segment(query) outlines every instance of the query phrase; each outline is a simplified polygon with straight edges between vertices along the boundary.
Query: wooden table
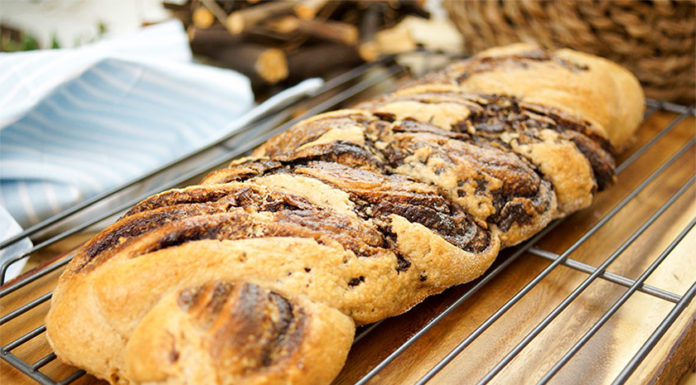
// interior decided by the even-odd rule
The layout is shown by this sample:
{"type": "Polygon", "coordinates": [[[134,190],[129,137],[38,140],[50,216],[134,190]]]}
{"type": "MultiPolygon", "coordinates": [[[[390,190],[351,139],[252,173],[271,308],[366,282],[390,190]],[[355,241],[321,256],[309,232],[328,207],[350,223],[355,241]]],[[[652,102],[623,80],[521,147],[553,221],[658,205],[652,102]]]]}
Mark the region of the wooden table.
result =
{"type": "MultiPolygon", "coordinates": [[[[515,261],[415,342],[374,378],[372,384],[410,384],[415,382],[548,265],[549,261],[530,254],[523,254],[515,261]]],[[[464,384],[478,381],[589,275],[560,265],[505,313],[432,379],[434,384],[464,384]]],[[[553,378],[552,383],[610,383],[631,358],[673,306],[670,302],[639,292],[634,294],[561,371],[553,378]]],[[[626,288],[598,278],[532,341],[494,378],[493,383],[534,383],[606,312],[626,288]]],[[[689,116],[619,174],[617,184],[607,191],[600,193],[592,207],[567,218],[538,243],[539,248],[560,254],[575,242],[693,137],[696,130],[696,119],[689,116]]],[[[688,150],[573,253],[570,258],[597,267],[696,173],[696,151],[692,145],[688,150]]],[[[343,371],[336,380],[336,384],[352,384],[398,347],[474,284],[452,288],[441,295],[430,298],[404,315],[386,320],[373,329],[355,344],[343,371]]],[[[677,383],[696,363],[696,301],[692,301],[631,377],[628,383],[677,383]]],[[[608,267],[607,271],[635,280],[696,215],[696,189],[692,186],[608,267]]],[[[696,280],[696,231],[691,231],[647,281],[647,283],[681,296],[696,280]]],[[[55,272],[1,299],[0,315],[51,291],[59,272],[55,272]]],[[[49,304],[44,303],[2,326],[0,343],[4,345],[42,324],[49,304]]],[[[674,113],[658,112],[648,118],[639,131],[634,145],[618,159],[618,164],[651,139],[675,117],[674,113]]],[[[43,333],[12,352],[29,363],[50,353],[43,333]]],[[[29,384],[35,382],[0,360],[0,384],[29,384]]],[[[51,378],[59,379],[74,371],[55,360],[40,370],[51,378]]],[[[75,383],[81,384],[97,382],[91,377],[85,375],[75,383]]]]}

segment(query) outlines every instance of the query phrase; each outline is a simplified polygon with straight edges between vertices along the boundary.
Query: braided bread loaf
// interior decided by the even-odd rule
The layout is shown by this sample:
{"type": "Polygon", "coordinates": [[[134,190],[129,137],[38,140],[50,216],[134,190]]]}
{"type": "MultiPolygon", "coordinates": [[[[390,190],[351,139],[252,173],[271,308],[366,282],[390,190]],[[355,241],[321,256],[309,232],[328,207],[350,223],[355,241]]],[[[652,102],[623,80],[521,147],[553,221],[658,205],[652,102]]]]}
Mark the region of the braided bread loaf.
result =
{"type": "Polygon", "coordinates": [[[500,249],[524,241],[556,218],[588,206],[594,194],[614,182],[612,151],[623,146],[642,118],[643,96],[637,81],[623,69],[600,58],[569,51],[548,52],[520,45],[489,51],[407,85],[393,93],[355,107],[316,116],[269,140],[253,154],[209,175],[200,185],[160,193],[144,200],[78,250],[56,287],[47,319],[48,340],[60,358],[114,384],[314,384],[330,382],[341,369],[350,348],[355,327],[405,312],[424,298],[478,277],[490,266],[500,249]]]}

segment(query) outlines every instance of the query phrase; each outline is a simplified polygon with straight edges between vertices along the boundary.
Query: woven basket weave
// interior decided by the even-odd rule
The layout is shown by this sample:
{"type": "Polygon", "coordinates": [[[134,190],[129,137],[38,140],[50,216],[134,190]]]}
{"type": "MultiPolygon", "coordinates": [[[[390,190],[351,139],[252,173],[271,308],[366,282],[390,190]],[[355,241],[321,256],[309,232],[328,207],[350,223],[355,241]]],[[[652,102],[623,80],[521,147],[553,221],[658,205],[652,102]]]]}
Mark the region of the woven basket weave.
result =
{"type": "Polygon", "coordinates": [[[464,37],[466,53],[472,54],[492,46],[522,41],[535,43],[546,48],[568,47],[608,58],[627,67],[640,79],[649,97],[692,104],[696,98],[696,1],[587,1],[493,0],[474,1],[462,0],[444,0],[443,4],[464,37]]]}

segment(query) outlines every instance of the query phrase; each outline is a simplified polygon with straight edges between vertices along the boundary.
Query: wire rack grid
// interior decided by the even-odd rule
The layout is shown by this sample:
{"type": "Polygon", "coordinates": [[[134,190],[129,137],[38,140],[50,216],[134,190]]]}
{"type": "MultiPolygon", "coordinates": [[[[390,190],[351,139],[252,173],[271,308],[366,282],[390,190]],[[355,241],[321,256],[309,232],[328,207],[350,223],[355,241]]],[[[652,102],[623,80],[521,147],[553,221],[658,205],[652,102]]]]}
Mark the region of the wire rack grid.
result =
{"type": "MultiPolygon", "coordinates": [[[[625,383],[672,324],[689,305],[696,293],[696,275],[686,291],[680,294],[646,283],[649,277],[681,242],[685,239],[696,223],[693,218],[636,279],[608,271],[611,264],[616,260],[677,201],[691,190],[696,179],[694,174],[684,183],[624,240],[616,244],[616,249],[595,267],[569,257],[582,246],[684,155],[693,150],[695,140],[692,134],[683,145],[655,170],[643,177],[642,181],[572,244],[558,253],[540,247],[541,241],[552,233],[564,220],[557,220],[531,239],[508,252],[507,258],[502,258],[483,276],[467,286],[463,292],[415,331],[398,346],[364,371],[353,382],[357,384],[378,383],[382,372],[440,323],[510,266],[524,256],[535,256],[550,263],[467,335],[462,336],[458,343],[427,370],[415,383],[424,384],[429,382],[527,294],[561,266],[586,274],[586,278],[522,338],[482,377],[472,381],[481,384],[490,383],[514,359],[596,280],[603,280],[627,289],[546,372],[537,382],[546,383],[552,380],[561,370],[628,300],[637,292],[671,303],[671,309],[612,381],[617,384],[625,383]]],[[[230,141],[237,143],[226,155],[156,188],[161,190],[177,186],[243,154],[300,119],[336,106],[368,89],[402,74],[404,69],[394,63],[394,58],[390,57],[377,62],[361,66],[329,82],[311,97],[318,101],[309,108],[303,105],[304,114],[282,125],[301,108],[296,104],[284,106],[281,110],[271,111],[236,133],[198,151],[204,151],[230,141]],[[364,77],[367,72],[378,67],[385,69],[374,76],[364,77]]],[[[0,346],[0,358],[40,384],[68,384],[84,376],[81,370],[63,370],[64,375],[57,380],[41,370],[48,365],[59,363],[52,351],[31,363],[16,353],[20,347],[33,339],[44,338],[45,326],[39,325],[0,346]]],[[[656,112],[668,112],[674,115],[671,120],[616,168],[617,174],[621,174],[685,120],[695,115],[695,108],[649,100],[647,106],[646,119],[656,112]]],[[[145,179],[149,175],[86,201],[1,243],[0,247],[5,247],[27,236],[33,235],[110,196],[145,179]]],[[[0,287],[0,301],[26,286],[55,277],[70,259],[69,255],[0,287]]],[[[0,327],[22,320],[22,316],[33,311],[47,311],[45,305],[51,298],[50,290],[11,309],[1,309],[0,327]]],[[[79,225],[41,242],[18,260],[124,210],[153,191],[79,225]]],[[[381,326],[377,323],[360,329],[355,338],[354,345],[368,340],[381,326]]],[[[165,171],[195,154],[191,154],[154,171],[152,176],[165,171]]],[[[2,282],[11,261],[1,267],[2,282]]]]}

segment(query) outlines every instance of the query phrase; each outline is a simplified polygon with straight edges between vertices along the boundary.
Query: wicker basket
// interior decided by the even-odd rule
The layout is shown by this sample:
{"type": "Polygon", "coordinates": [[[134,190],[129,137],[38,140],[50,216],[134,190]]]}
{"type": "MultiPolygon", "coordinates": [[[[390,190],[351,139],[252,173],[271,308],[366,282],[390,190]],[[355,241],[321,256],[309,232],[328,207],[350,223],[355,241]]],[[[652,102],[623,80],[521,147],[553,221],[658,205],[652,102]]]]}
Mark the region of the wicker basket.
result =
{"type": "Polygon", "coordinates": [[[452,19],[464,36],[466,52],[472,54],[489,47],[521,41],[534,42],[546,48],[568,47],[606,57],[627,67],[640,79],[649,97],[691,104],[696,100],[696,1],[588,1],[492,0],[486,1],[444,0],[444,4],[452,19]]]}

